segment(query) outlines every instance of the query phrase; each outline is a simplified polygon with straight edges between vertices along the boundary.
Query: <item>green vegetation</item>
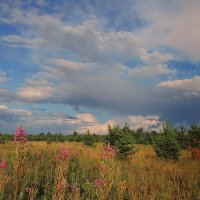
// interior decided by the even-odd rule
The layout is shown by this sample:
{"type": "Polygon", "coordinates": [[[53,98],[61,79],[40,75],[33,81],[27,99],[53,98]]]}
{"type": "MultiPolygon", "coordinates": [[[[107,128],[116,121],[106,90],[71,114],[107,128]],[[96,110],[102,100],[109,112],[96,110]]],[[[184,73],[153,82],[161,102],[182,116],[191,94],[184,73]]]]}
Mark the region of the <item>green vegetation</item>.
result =
{"type": "Polygon", "coordinates": [[[95,138],[90,132],[89,130],[86,135],[84,137],[84,144],[88,146],[94,146],[95,140],[95,138]]]}
{"type": "Polygon", "coordinates": [[[120,158],[126,158],[135,152],[135,146],[134,148],[135,141],[133,135],[131,134],[132,132],[127,124],[124,124],[126,125],[122,128],[118,127],[120,126],[116,126],[112,128],[111,127],[110,125],[108,128],[108,132],[107,139],[108,143],[116,147],[117,152],[117,156],[120,158]]]}
{"type": "MultiPolygon", "coordinates": [[[[65,135],[61,133],[52,133],[50,132],[46,133],[34,134],[29,134],[28,141],[46,141],[47,143],[58,142],[64,142],[68,141],[73,142],[84,142],[89,139],[93,144],[99,142],[107,143],[108,141],[112,145],[116,146],[120,146],[120,143],[126,143],[127,142],[131,144],[147,144],[154,145],[156,140],[160,140],[159,137],[165,133],[158,133],[155,131],[144,131],[141,127],[135,131],[130,129],[126,123],[122,129],[118,126],[108,128],[108,132],[103,135],[98,135],[94,133],[90,133],[88,138],[88,133],[82,134],[75,132],[71,135],[65,135]],[[122,140],[127,140],[126,142],[122,140]]],[[[200,126],[196,125],[193,125],[189,128],[187,128],[182,126],[178,128],[173,128],[175,140],[177,140],[179,144],[181,149],[187,149],[188,147],[192,147],[199,148],[200,144],[200,126]]],[[[5,134],[0,134],[0,144],[2,144],[13,140],[13,135],[5,134]]]]}
{"type": "Polygon", "coordinates": [[[180,145],[176,137],[177,136],[176,129],[172,128],[170,124],[167,123],[163,125],[163,134],[160,134],[154,141],[154,148],[157,155],[157,156],[162,157],[169,159],[171,159],[178,160],[180,155],[180,145]]]}

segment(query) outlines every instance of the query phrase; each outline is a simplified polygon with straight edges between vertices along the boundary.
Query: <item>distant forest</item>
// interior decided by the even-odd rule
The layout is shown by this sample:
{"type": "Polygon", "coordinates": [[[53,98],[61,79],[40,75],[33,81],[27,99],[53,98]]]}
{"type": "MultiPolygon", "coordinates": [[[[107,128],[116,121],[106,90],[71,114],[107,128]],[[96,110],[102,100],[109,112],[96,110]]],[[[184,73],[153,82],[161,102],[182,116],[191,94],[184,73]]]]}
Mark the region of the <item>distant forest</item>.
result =
{"type": "MultiPolygon", "coordinates": [[[[32,134],[28,134],[28,140],[31,141],[46,141],[47,143],[58,142],[64,142],[68,141],[75,142],[84,142],[90,140],[92,144],[93,143],[100,142],[107,142],[107,138],[108,136],[107,134],[103,135],[98,135],[94,133],[90,133],[90,131],[86,131],[88,132],[84,134],[79,134],[78,132],[74,131],[75,132],[71,135],[65,135],[61,133],[55,133],[47,132],[49,133],[32,134]]],[[[199,144],[200,138],[200,126],[195,124],[188,128],[181,126],[178,128],[174,128],[176,136],[176,138],[179,142],[181,148],[186,148],[189,146],[195,146],[198,141],[199,144]]],[[[158,133],[155,131],[144,131],[143,128],[140,128],[135,131],[130,129],[128,125],[126,123],[125,126],[121,128],[117,125],[114,130],[118,131],[119,132],[120,131],[125,134],[127,133],[132,136],[136,144],[153,144],[154,141],[162,133],[158,133]]],[[[13,140],[13,135],[0,133],[0,144],[3,144],[13,140]]]]}

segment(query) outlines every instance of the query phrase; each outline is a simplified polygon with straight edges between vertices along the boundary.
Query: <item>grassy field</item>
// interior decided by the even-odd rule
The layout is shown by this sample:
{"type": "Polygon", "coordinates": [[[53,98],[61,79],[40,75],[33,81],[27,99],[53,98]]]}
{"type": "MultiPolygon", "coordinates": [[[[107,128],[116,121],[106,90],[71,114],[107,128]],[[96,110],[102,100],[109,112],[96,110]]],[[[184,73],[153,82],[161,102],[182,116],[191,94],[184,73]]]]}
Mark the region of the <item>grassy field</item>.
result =
{"type": "Polygon", "coordinates": [[[181,152],[181,157],[178,162],[161,159],[156,156],[152,147],[145,145],[137,145],[138,150],[132,157],[127,160],[116,160],[113,155],[101,156],[104,151],[103,144],[98,144],[94,147],[87,147],[80,143],[74,143],[72,142],[47,144],[46,142],[28,142],[24,145],[15,144],[11,142],[9,143],[0,145],[0,158],[7,164],[0,167],[0,199],[10,200],[31,199],[56,200],[67,199],[82,200],[93,199],[105,200],[108,199],[115,200],[128,199],[143,200],[200,200],[200,161],[192,158],[190,152],[186,150],[181,152]]]}

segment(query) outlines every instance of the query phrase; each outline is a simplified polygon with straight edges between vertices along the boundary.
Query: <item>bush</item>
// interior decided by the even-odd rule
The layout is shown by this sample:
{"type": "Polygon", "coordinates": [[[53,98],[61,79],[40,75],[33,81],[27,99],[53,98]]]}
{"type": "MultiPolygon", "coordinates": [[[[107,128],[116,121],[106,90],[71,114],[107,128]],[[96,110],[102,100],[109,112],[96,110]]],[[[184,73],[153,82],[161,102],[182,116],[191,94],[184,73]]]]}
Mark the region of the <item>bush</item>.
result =
{"type": "Polygon", "coordinates": [[[46,144],[51,144],[52,143],[52,139],[48,137],[46,142],[48,143],[46,144]]]}
{"type": "Polygon", "coordinates": [[[168,124],[164,124],[163,127],[164,132],[159,136],[155,139],[154,144],[154,149],[157,155],[157,156],[162,157],[169,159],[171,159],[178,160],[180,155],[180,145],[176,138],[176,130],[173,128],[168,124]]]}
{"type": "Polygon", "coordinates": [[[7,136],[0,134],[0,144],[5,144],[7,142],[5,141],[9,139],[5,137],[7,136]]]}
{"type": "Polygon", "coordinates": [[[0,144],[5,144],[5,140],[2,138],[0,138],[0,144]]]}
{"type": "Polygon", "coordinates": [[[123,137],[122,137],[118,140],[116,144],[117,150],[117,154],[119,158],[126,158],[130,155],[131,155],[135,152],[134,141],[132,136],[128,134],[127,135],[125,134],[124,133],[123,137]]]}
{"type": "Polygon", "coordinates": [[[91,134],[90,133],[88,130],[87,133],[84,137],[84,144],[88,146],[94,146],[95,140],[94,136],[91,134]]]}
{"type": "Polygon", "coordinates": [[[193,147],[199,148],[200,150],[200,127],[198,125],[194,124],[195,125],[192,125],[190,130],[189,131],[190,141],[190,145],[193,147]]]}
{"type": "Polygon", "coordinates": [[[116,148],[117,152],[117,157],[120,158],[127,158],[127,157],[135,152],[135,145],[134,147],[135,142],[133,136],[131,135],[131,131],[127,125],[127,124],[122,128],[118,127],[120,126],[114,126],[112,129],[109,125],[108,129],[108,133],[109,132],[107,137],[107,141],[116,148]]]}
{"type": "Polygon", "coordinates": [[[188,147],[189,145],[190,147],[190,136],[188,132],[188,129],[182,126],[178,129],[177,134],[177,139],[180,145],[180,148],[183,149],[187,149],[188,147]]]}
{"type": "Polygon", "coordinates": [[[115,126],[112,128],[109,124],[108,129],[108,134],[106,140],[107,138],[107,142],[113,146],[117,146],[117,142],[118,142],[122,134],[122,130],[118,127],[120,126],[115,126]]]}

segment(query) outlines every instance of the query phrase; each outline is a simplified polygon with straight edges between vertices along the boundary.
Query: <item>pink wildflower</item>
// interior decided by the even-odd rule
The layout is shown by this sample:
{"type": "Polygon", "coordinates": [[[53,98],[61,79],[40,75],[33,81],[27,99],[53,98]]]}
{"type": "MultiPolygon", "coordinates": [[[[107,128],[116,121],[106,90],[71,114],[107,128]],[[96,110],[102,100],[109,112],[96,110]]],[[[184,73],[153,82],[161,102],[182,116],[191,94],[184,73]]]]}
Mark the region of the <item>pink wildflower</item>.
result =
{"type": "Polygon", "coordinates": [[[4,170],[8,168],[8,165],[4,159],[0,164],[0,169],[3,169],[4,170]]]}
{"type": "Polygon", "coordinates": [[[99,178],[100,179],[96,179],[94,182],[94,185],[97,187],[101,187],[105,186],[105,181],[103,179],[99,178]]]}
{"type": "Polygon", "coordinates": [[[116,154],[116,149],[112,146],[108,144],[108,145],[105,146],[105,150],[108,152],[110,152],[114,157],[116,154]]]}
{"type": "Polygon", "coordinates": [[[15,130],[14,139],[15,144],[16,142],[23,143],[27,141],[27,135],[25,131],[20,127],[20,129],[19,127],[16,131],[15,130]]]}
{"type": "Polygon", "coordinates": [[[64,148],[57,154],[56,159],[61,161],[68,160],[72,159],[73,158],[73,154],[69,149],[65,148],[64,148]]]}
{"type": "Polygon", "coordinates": [[[32,192],[32,188],[30,187],[26,187],[26,192],[30,194],[32,192]]]}
{"type": "Polygon", "coordinates": [[[107,144],[104,148],[105,151],[100,154],[100,157],[103,158],[110,157],[111,156],[112,157],[116,155],[116,149],[112,146],[108,144],[108,146],[107,144]]]}
{"type": "Polygon", "coordinates": [[[59,193],[63,191],[64,189],[64,185],[61,183],[57,183],[56,188],[56,192],[59,193]]]}
{"type": "Polygon", "coordinates": [[[199,159],[200,157],[200,150],[197,148],[190,148],[190,150],[192,154],[193,158],[195,158],[199,159]]]}

